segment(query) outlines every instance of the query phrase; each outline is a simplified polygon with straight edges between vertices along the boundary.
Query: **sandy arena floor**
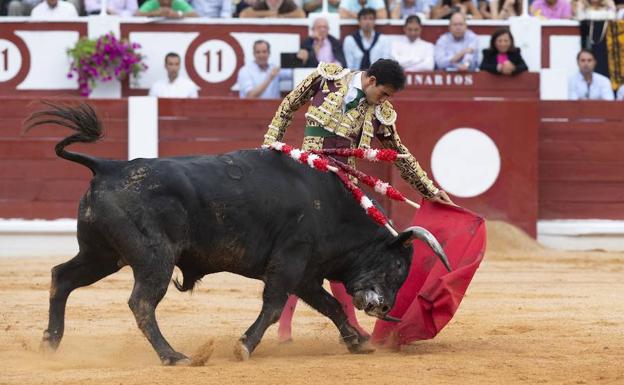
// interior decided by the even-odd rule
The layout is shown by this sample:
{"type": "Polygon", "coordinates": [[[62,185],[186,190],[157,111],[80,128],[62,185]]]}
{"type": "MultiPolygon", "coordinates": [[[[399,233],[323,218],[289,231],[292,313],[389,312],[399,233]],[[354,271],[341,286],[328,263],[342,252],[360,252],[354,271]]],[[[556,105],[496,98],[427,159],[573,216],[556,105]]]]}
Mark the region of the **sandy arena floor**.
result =
{"type": "MultiPolygon", "coordinates": [[[[0,384],[274,384],[624,384],[624,254],[602,253],[560,253],[542,249],[514,229],[503,224],[489,224],[490,244],[485,258],[455,318],[437,338],[404,347],[401,352],[378,351],[369,355],[350,355],[338,341],[338,334],[331,322],[301,303],[294,318],[294,343],[279,346],[276,340],[276,326],[271,327],[249,362],[235,362],[232,351],[235,341],[254,320],[260,307],[261,283],[228,274],[206,276],[193,295],[177,292],[172,286],[159,308],[158,317],[164,334],[176,349],[192,356],[210,341],[214,342],[214,353],[204,367],[161,367],[156,355],[136,326],[126,302],[132,286],[131,271],[127,268],[90,287],[76,290],[70,297],[67,310],[65,337],[57,354],[49,356],[38,353],[39,342],[47,323],[49,275],[50,267],[66,260],[44,258],[0,260],[0,384]]],[[[372,329],[373,320],[362,314],[362,323],[372,329]]]]}

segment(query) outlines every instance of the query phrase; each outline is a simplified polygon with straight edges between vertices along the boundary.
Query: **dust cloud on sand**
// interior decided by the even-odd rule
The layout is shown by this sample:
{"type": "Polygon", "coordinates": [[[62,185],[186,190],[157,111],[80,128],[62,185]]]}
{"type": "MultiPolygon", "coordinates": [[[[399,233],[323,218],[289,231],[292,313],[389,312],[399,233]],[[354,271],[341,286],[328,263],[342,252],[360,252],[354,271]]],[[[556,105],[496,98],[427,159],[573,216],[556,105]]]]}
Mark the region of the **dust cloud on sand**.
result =
{"type": "MultiPolygon", "coordinates": [[[[551,251],[541,247],[517,229],[503,223],[488,223],[488,252],[456,316],[437,338],[405,346],[400,352],[378,351],[369,355],[350,355],[339,342],[338,333],[331,322],[300,302],[295,315],[292,344],[277,344],[276,325],[270,328],[249,362],[235,361],[233,350],[237,340],[256,318],[261,306],[262,283],[229,274],[206,276],[192,295],[178,292],[172,286],[156,312],[163,333],[175,349],[193,357],[194,367],[162,367],[156,355],[137,327],[127,304],[132,285],[131,271],[128,267],[92,286],[76,290],[68,300],[65,336],[58,351],[52,355],[39,352],[41,336],[47,324],[48,294],[51,267],[68,259],[36,257],[25,259],[0,259],[0,384],[278,384],[613,384],[624,383],[624,254],[597,252],[569,253],[551,251]]],[[[361,322],[371,330],[375,320],[359,313],[361,322]]]]}

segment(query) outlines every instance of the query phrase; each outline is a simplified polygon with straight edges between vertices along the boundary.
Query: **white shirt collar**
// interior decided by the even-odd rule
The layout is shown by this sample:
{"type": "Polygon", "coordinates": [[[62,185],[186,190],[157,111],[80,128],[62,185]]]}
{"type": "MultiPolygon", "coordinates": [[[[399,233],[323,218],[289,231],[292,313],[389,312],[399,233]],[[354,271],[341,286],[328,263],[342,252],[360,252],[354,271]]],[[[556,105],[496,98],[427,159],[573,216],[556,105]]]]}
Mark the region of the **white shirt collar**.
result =
{"type": "Polygon", "coordinates": [[[363,72],[361,71],[358,72],[357,71],[353,77],[352,76],[350,87],[353,88],[357,88],[363,91],[362,84],[362,76],[363,72]]]}

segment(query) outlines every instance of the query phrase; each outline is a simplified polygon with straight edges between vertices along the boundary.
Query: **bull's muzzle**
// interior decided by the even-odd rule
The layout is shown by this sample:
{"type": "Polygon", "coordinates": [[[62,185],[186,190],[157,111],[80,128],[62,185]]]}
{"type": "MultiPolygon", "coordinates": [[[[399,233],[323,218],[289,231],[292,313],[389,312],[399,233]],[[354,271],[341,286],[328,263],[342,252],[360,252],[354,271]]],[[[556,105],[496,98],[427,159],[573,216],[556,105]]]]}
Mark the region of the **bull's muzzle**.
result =
{"type": "Polygon", "coordinates": [[[358,290],[353,297],[354,306],[359,310],[364,310],[366,314],[386,321],[396,322],[400,322],[400,319],[390,316],[387,313],[391,310],[391,306],[387,304],[382,296],[378,294],[375,290],[370,289],[368,290],[358,290]]]}

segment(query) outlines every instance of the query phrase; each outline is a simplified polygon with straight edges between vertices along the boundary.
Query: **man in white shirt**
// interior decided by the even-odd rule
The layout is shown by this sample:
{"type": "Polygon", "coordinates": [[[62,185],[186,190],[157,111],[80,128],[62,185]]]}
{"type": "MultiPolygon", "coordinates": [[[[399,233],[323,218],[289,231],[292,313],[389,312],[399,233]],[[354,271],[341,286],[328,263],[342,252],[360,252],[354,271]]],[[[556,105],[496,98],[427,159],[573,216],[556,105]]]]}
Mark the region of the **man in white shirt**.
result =
{"type": "Polygon", "coordinates": [[[277,99],[281,97],[279,80],[289,80],[292,76],[292,71],[283,69],[269,62],[270,50],[270,45],[267,41],[261,40],[255,41],[253,47],[254,61],[245,65],[239,70],[238,77],[239,97],[244,98],[277,99]]]}
{"type": "Polygon", "coordinates": [[[569,100],[614,100],[614,94],[612,89],[610,80],[603,75],[593,72],[597,62],[594,55],[591,50],[583,49],[577,54],[577,62],[580,71],[572,75],[569,80],[568,91],[569,100]]]}
{"type": "Polygon", "coordinates": [[[434,71],[434,47],[432,43],[422,40],[420,37],[422,29],[420,17],[412,15],[406,19],[404,27],[405,36],[396,39],[392,42],[391,49],[391,57],[399,63],[406,72],[434,71]]]}
{"type": "Polygon", "coordinates": [[[148,95],[162,98],[198,98],[198,88],[190,79],[179,77],[180,61],[181,63],[180,56],[176,53],[170,52],[165,57],[165,66],[167,73],[167,78],[157,81],[151,88],[148,95]]]}
{"type": "Polygon", "coordinates": [[[624,85],[620,86],[617,92],[616,99],[616,100],[623,101],[624,101],[624,85]]]}
{"type": "Polygon", "coordinates": [[[359,30],[344,39],[343,48],[347,65],[349,69],[356,70],[367,70],[371,64],[382,58],[386,59],[390,57],[389,46],[385,36],[375,30],[376,12],[373,8],[364,8],[358,12],[358,18],[359,30]]]}
{"type": "Polygon", "coordinates": [[[30,16],[35,19],[43,19],[47,20],[52,19],[69,19],[78,17],[77,11],[74,5],[66,1],[54,0],[45,0],[33,8],[30,16]]]}

